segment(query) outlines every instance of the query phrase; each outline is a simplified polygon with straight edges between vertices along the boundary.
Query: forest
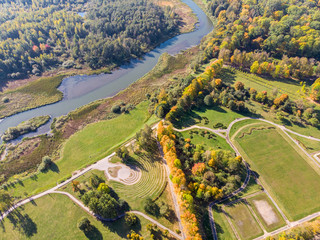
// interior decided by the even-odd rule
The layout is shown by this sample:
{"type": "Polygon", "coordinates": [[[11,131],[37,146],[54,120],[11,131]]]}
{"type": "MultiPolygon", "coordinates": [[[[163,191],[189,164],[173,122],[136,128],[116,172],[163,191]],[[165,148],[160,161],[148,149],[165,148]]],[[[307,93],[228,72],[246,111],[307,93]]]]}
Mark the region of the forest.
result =
{"type": "Polygon", "coordinates": [[[207,0],[207,11],[217,22],[215,29],[204,51],[204,56],[198,63],[194,63],[194,67],[196,68],[207,59],[214,57],[222,58],[226,64],[260,75],[268,75],[274,78],[291,78],[301,80],[313,80],[320,76],[320,18],[319,3],[315,1],[291,0],[264,0],[258,1],[236,0],[232,1],[222,0],[207,0]]]}
{"type": "Polygon", "coordinates": [[[162,41],[178,32],[179,18],[170,7],[163,8],[150,1],[120,0],[111,1],[99,0],[94,0],[89,3],[85,1],[22,1],[12,1],[0,0],[0,80],[26,78],[31,75],[40,75],[45,71],[59,67],[66,68],[80,68],[89,66],[92,70],[104,67],[113,67],[124,63],[132,58],[140,57],[149,50],[154,47],[162,41]],[[86,12],[80,16],[80,12],[86,12]]]}

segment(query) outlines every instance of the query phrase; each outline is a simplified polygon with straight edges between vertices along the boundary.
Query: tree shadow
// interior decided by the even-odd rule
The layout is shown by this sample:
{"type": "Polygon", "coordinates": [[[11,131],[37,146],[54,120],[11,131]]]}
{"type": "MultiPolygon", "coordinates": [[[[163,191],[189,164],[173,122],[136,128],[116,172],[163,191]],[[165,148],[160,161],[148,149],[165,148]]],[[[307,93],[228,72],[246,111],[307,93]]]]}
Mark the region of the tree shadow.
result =
{"type": "Polygon", "coordinates": [[[59,173],[60,171],[58,166],[57,165],[57,164],[53,163],[55,162],[52,162],[49,167],[49,171],[50,170],[54,172],[59,173]]]}
{"type": "Polygon", "coordinates": [[[36,223],[32,220],[28,214],[21,214],[18,210],[14,210],[16,211],[11,212],[7,217],[10,222],[12,223],[13,227],[18,229],[22,234],[29,238],[30,237],[31,237],[37,233],[37,227],[36,223]]]}
{"type": "MultiPolygon", "coordinates": [[[[131,156],[128,156],[128,157],[124,163],[126,165],[130,167],[130,168],[133,167],[133,168],[136,167],[140,168],[141,170],[148,171],[141,163],[131,156]]],[[[136,153],[137,156],[142,157],[143,155],[143,153],[136,153]]]]}
{"type": "Polygon", "coordinates": [[[137,216],[137,220],[136,224],[130,227],[125,223],[124,217],[122,217],[122,218],[116,221],[112,222],[103,222],[105,227],[107,227],[111,232],[115,233],[122,238],[127,238],[127,234],[129,234],[131,230],[133,230],[137,233],[140,233],[142,228],[140,219],[137,216]]]}
{"type": "Polygon", "coordinates": [[[84,233],[86,234],[85,235],[88,239],[93,240],[102,240],[103,238],[103,237],[100,231],[94,226],[91,227],[93,228],[89,231],[84,233]]]}

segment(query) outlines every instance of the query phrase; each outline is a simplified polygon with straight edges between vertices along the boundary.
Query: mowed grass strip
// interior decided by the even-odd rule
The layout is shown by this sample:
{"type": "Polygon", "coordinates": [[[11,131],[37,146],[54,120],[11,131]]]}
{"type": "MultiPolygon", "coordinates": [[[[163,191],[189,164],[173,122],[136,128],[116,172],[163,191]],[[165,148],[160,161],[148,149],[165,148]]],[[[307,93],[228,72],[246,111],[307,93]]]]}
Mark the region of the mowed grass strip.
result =
{"type": "Polygon", "coordinates": [[[15,223],[10,216],[6,218],[3,223],[3,227],[0,228],[0,240],[11,240],[30,239],[34,240],[53,239],[66,239],[70,240],[87,239],[110,239],[115,240],[122,239],[126,239],[127,234],[132,230],[134,230],[146,238],[150,235],[146,228],[147,224],[152,223],[142,217],[138,216],[139,221],[137,225],[131,228],[126,225],[123,218],[120,219],[114,222],[106,222],[102,223],[90,215],[70,200],[67,196],[59,194],[50,194],[35,200],[33,203],[29,203],[17,209],[22,216],[26,216],[15,223]],[[77,222],[83,217],[87,217],[95,228],[92,232],[86,235],[77,227],[77,222]],[[23,231],[19,231],[20,227],[23,231]]]}
{"type": "Polygon", "coordinates": [[[221,206],[214,205],[216,206],[213,206],[212,211],[218,239],[226,239],[235,240],[237,239],[232,230],[231,226],[230,226],[222,209],[221,206]]]}
{"type": "MultiPolygon", "coordinates": [[[[235,137],[235,144],[243,156],[251,165],[252,169],[260,175],[261,179],[265,186],[272,195],[286,215],[291,220],[297,220],[320,210],[320,178],[319,173],[312,166],[313,163],[303,153],[296,150],[294,144],[281,133],[279,129],[273,129],[255,130],[249,135],[239,138],[243,132],[249,132],[252,127],[248,127],[241,130],[235,137]]],[[[264,123],[260,126],[272,126],[264,123]]]]}
{"type": "Polygon", "coordinates": [[[61,159],[55,162],[57,166],[57,172],[50,171],[46,173],[42,173],[38,174],[36,180],[28,179],[24,180],[22,185],[16,185],[15,189],[11,189],[14,196],[23,196],[27,193],[33,195],[56,185],[58,181],[65,179],[70,176],[76,170],[80,169],[97,161],[108,155],[114,151],[116,147],[133,137],[136,132],[141,129],[149,118],[148,108],[148,102],[143,102],[128,114],[123,114],[116,118],[95,123],[88,125],[82,130],[76,133],[67,140],[61,154],[61,159]]]}
{"type": "Polygon", "coordinates": [[[257,216],[264,227],[268,232],[270,232],[279,228],[286,225],[286,224],[280,213],[278,211],[272,202],[265,193],[262,193],[246,199],[248,202],[257,216]]]}
{"type": "Polygon", "coordinates": [[[227,215],[228,215],[241,238],[242,239],[244,240],[251,239],[255,238],[263,234],[262,230],[246,205],[246,203],[240,201],[230,205],[225,205],[224,209],[227,215]]]}

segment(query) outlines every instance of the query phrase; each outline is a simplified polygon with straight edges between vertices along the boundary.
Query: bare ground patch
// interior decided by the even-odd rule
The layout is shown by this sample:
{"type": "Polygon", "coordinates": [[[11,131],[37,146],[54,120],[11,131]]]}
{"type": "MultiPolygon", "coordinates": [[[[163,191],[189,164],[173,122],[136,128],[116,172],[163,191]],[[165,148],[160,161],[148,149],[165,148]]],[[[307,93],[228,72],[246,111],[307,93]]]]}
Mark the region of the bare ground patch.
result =
{"type": "Polygon", "coordinates": [[[253,200],[253,202],[258,211],[266,223],[267,225],[271,225],[279,222],[279,220],[271,205],[266,201],[264,200],[253,200]]]}
{"type": "Polygon", "coordinates": [[[117,178],[118,176],[118,174],[119,170],[123,167],[119,166],[115,166],[117,167],[110,167],[108,168],[108,172],[112,177],[117,178]]]}

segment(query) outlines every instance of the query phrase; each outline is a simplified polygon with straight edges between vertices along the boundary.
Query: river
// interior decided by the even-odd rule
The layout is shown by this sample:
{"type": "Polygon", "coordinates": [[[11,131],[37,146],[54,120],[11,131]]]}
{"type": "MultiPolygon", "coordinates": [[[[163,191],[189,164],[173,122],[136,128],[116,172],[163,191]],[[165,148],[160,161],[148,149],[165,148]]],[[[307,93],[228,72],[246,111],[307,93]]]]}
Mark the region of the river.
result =
{"type": "MultiPolygon", "coordinates": [[[[153,50],[145,55],[141,60],[135,59],[115,70],[110,74],[103,74],[87,76],[88,75],[79,75],[65,78],[58,89],[63,92],[64,98],[59,102],[34,109],[13,115],[4,119],[0,123],[0,134],[10,127],[16,126],[22,122],[37,116],[50,115],[52,118],[64,115],[77,108],[99,99],[113,96],[133,83],[142,77],[152,69],[156,64],[161,54],[166,52],[173,55],[199,44],[202,38],[213,30],[213,24],[200,7],[190,0],[181,0],[191,8],[198,18],[198,22],[194,31],[189,33],[182,34],[172,38],[163,43],[153,50]]],[[[39,128],[37,132],[26,134],[11,142],[15,143],[19,142],[24,137],[30,137],[49,132],[51,122],[39,128]]]]}

